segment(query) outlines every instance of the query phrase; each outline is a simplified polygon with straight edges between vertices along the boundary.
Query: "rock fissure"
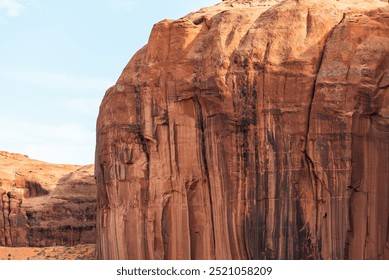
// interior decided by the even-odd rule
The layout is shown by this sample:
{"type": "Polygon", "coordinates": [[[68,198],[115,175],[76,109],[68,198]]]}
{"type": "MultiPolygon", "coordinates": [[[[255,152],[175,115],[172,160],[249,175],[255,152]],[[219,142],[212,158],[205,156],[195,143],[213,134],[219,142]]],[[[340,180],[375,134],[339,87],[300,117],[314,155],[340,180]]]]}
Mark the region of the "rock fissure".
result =
{"type": "Polygon", "coordinates": [[[8,244],[13,244],[13,238],[12,234],[13,230],[13,226],[11,222],[11,217],[10,219],[12,211],[11,208],[11,202],[10,193],[7,193],[8,201],[8,207],[7,212],[8,210],[8,215],[7,219],[9,227],[9,233],[10,231],[9,237],[8,244]]]}
{"type": "MultiPolygon", "coordinates": [[[[309,144],[309,137],[311,118],[313,118],[312,113],[312,107],[315,100],[315,94],[317,90],[317,78],[322,67],[324,57],[326,53],[326,46],[334,31],[344,20],[347,14],[343,13],[342,19],[330,30],[326,37],[319,57],[318,64],[315,76],[313,82],[312,90],[311,95],[308,106],[307,122],[305,138],[304,149],[304,154],[308,169],[308,174],[310,174],[312,183],[312,187],[314,188],[313,192],[316,202],[315,211],[316,215],[315,220],[315,235],[320,237],[319,228],[319,203],[320,200],[319,195],[319,188],[318,183],[320,182],[323,187],[324,183],[317,174],[314,162],[309,154],[308,146],[309,144]]],[[[312,20],[309,9],[308,11],[307,20],[307,27],[312,24],[312,20]]],[[[319,244],[321,243],[319,240],[319,244]]],[[[307,32],[308,35],[308,29],[307,32]]]]}
{"type": "Polygon", "coordinates": [[[7,223],[9,226],[9,220],[6,216],[5,202],[3,198],[3,195],[1,195],[2,203],[2,210],[3,221],[4,225],[3,223],[4,244],[1,245],[9,245],[12,243],[9,243],[8,236],[7,231],[8,233],[7,223]]]}
{"type": "Polygon", "coordinates": [[[308,9],[306,19],[306,37],[308,37],[312,27],[312,17],[310,11],[310,9],[308,9]]]}
{"type": "Polygon", "coordinates": [[[211,215],[210,216],[212,236],[213,250],[217,249],[216,248],[215,239],[215,229],[214,231],[215,226],[214,221],[213,198],[211,186],[210,179],[208,164],[207,159],[206,142],[205,138],[204,117],[202,111],[202,107],[198,97],[197,95],[193,97],[193,101],[195,106],[198,118],[198,121],[197,119],[199,125],[201,142],[200,144],[201,148],[201,152],[203,164],[205,175],[206,182],[208,189],[209,201],[210,211],[211,215]]]}
{"type": "Polygon", "coordinates": [[[342,18],[330,31],[326,37],[324,41],[323,47],[318,61],[318,65],[316,68],[317,70],[314,78],[312,91],[311,94],[310,100],[308,106],[307,122],[305,138],[304,147],[304,151],[308,165],[310,166],[317,181],[318,177],[315,172],[314,163],[309,155],[308,148],[309,135],[310,127],[310,123],[312,116],[312,106],[315,99],[315,96],[317,80],[318,73],[319,73],[323,63],[323,59],[326,51],[326,48],[328,41],[331,37],[334,31],[344,20],[346,16],[346,13],[343,13],[343,17],[342,18]]]}

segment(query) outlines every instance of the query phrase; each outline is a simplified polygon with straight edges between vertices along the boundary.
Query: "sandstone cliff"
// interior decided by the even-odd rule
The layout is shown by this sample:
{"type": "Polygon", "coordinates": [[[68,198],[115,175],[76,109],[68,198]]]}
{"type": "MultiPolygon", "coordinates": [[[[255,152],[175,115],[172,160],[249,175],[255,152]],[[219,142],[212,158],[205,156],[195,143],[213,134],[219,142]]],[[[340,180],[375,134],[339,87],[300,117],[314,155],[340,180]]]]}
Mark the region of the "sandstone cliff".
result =
{"type": "Polygon", "coordinates": [[[98,195],[97,232],[97,257],[101,259],[389,259],[389,34],[389,10],[387,1],[371,0],[285,0],[227,0],[213,7],[203,9],[175,21],[165,20],[154,26],[147,45],[136,53],[124,70],[116,85],[108,90],[101,105],[97,126],[96,168],[98,195]]]}
{"type": "Polygon", "coordinates": [[[25,210],[21,206],[22,200],[17,194],[9,192],[7,193],[4,189],[0,188],[0,246],[22,246],[27,244],[29,226],[28,228],[27,216],[25,210]]]}
{"type": "Polygon", "coordinates": [[[30,159],[25,156],[0,151],[0,246],[10,246],[14,247],[25,246],[34,246],[38,247],[58,245],[95,244],[96,194],[96,186],[93,173],[93,165],[87,166],[64,165],[52,164],[30,159]]]}

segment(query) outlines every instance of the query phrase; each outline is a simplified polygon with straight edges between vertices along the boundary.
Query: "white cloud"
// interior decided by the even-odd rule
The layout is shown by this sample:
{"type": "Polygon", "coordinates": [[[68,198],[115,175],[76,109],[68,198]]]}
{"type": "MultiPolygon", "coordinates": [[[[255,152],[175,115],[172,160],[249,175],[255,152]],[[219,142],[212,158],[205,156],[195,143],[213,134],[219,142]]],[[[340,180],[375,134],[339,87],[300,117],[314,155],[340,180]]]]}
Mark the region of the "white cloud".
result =
{"type": "Polygon", "coordinates": [[[55,163],[88,164],[92,163],[94,159],[95,139],[95,122],[102,97],[106,89],[114,82],[108,79],[101,79],[94,77],[83,77],[62,73],[55,73],[23,70],[15,68],[11,69],[0,68],[0,81],[6,81],[10,86],[0,92],[3,101],[8,99],[3,95],[8,94],[13,85],[17,86],[23,84],[23,88],[29,93],[18,93],[21,99],[19,104],[13,103],[9,106],[14,106],[15,111],[19,111],[19,116],[12,118],[7,116],[7,112],[0,111],[0,150],[26,154],[33,158],[55,163]],[[34,99],[29,97],[24,100],[24,95],[29,94],[33,96],[34,92],[46,93],[48,99],[36,100],[36,105],[34,99]],[[34,109],[25,108],[27,102],[34,102],[30,105],[38,107],[34,109]]]}
{"type": "Polygon", "coordinates": [[[51,163],[64,164],[86,165],[94,163],[94,155],[95,145],[76,145],[66,144],[59,146],[54,143],[48,143],[46,144],[42,144],[28,145],[24,146],[21,150],[15,151],[9,151],[12,152],[28,155],[31,158],[51,163]]]}
{"type": "Polygon", "coordinates": [[[17,69],[8,69],[0,68],[0,78],[4,78],[4,79],[19,83],[23,83],[47,89],[56,90],[60,89],[63,90],[67,90],[75,92],[80,92],[80,91],[93,93],[98,92],[104,93],[114,82],[113,80],[105,78],[85,77],[80,77],[65,73],[59,73],[41,72],[37,71],[33,72],[17,69]]]}
{"type": "Polygon", "coordinates": [[[136,1],[130,0],[107,0],[108,6],[113,9],[116,10],[120,11],[123,10],[130,10],[136,3],[136,1]]]}
{"type": "Polygon", "coordinates": [[[13,17],[20,16],[21,14],[28,4],[30,4],[31,0],[0,0],[0,10],[1,14],[5,13],[6,16],[13,17]]]}
{"type": "Polygon", "coordinates": [[[7,16],[19,16],[24,8],[25,8],[19,1],[13,0],[0,0],[0,9],[5,10],[5,12],[7,16]]]}
{"type": "Polygon", "coordinates": [[[0,116],[0,130],[2,136],[7,136],[0,139],[0,150],[4,150],[28,155],[32,158],[54,163],[88,164],[92,163],[94,159],[95,139],[95,132],[93,128],[88,128],[76,123],[64,123],[60,124],[42,123],[37,123],[33,121],[12,119],[0,116]]]}
{"type": "Polygon", "coordinates": [[[86,142],[92,138],[94,138],[94,131],[89,131],[79,124],[69,123],[54,124],[48,123],[37,123],[30,121],[24,121],[2,117],[0,115],[0,130],[3,135],[7,135],[8,141],[19,141],[26,139],[31,142],[38,142],[42,139],[47,139],[56,143],[75,143],[86,142]]]}

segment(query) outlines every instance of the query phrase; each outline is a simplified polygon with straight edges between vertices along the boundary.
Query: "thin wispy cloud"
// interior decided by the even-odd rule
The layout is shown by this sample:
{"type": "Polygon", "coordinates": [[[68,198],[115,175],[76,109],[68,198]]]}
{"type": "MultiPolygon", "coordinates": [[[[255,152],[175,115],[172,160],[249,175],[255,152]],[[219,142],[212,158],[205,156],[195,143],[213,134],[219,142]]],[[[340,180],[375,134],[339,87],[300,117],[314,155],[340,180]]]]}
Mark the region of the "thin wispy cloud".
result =
{"type": "Polygon", "coordinates": [[[66,99],[62,101],[60,107],[67,111],[72,112],[85,118],[95,120],[97,117],[98,112],[100,103],[101,103],[102,96],[93,96],[89,97],[67,98],[66,99]]]}
{"type": "Polygon", "coordinates": [[[37,123],[31,120],[21,120],[0,116],[0,130],[2,134],[8,136],[0,142],[0,150],[15,152],[26,154],[31,157],[50,162],[63,163],[89,164],[93,162],[95,133],[94,128],[86,127],[78,123],[60,123],[56,124],[48,123],[37,123]],[[78,154],[78,160],[74,161],[74,154],[78,154]]]}
{"type": "Polygon", "coordinates": [[[107,0],[108,5],[110,8],[118,11],[129,10],[136,4],[136,1],[132,0],[107,0]]]}
{"type": "Polygon", "coordinates": [[[0,0],[0,15],[2,16],[15,17],[20,16],[27,6],[29,4],[33,1],[30,0],[0,0]]]}
{"type": "Polygon", "coordinates": [[[63,89],[75,91],[94,92],[103,92],[115,82],[113,79],[101,78],[76,76],[71,74],[65,73],[61,73],[39,72],[41,71],[32,72],[20,69],[6,69],[0,68],[0,79],[2,78],[14,82],[27,84],[47,89],[55,90],[58,89],[63,89]]]}

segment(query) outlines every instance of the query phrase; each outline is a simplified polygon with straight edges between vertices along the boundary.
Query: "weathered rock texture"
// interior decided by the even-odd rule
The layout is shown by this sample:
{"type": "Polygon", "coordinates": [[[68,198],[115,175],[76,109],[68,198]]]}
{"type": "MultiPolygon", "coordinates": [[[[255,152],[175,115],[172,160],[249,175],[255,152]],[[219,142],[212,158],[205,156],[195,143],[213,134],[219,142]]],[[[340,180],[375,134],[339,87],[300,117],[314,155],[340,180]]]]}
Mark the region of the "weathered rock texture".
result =
{"type": "Polygon", "coordinates": [[[96,239],[95,231],[96,219],[96,186],[93,171],[93,166],[57,165],[29,159],[25,156],[0,151],[0,246],[35,246],[40,247],[44,246],[63,245],[72,246],[78,244],[94,244],[96,239]]]}
{"type": "Polygon", "coordinates": [[[176,21],[166,20],[155,25],[150,36],[149,43],[134,56],[124,70],[116,85],[108,90],[101,105],[97,126],[96,171],[98,187],[97,256],[102,259],[389,259],[389,177],[389,10],[387,1],[340,0],[284,1],[229,0],[189,15],[176,21]]]}
{"type": "Polygon", "coordinates": [[[23,200],[17,194],[9,192],[7,193],[4,189],[0,188],[0,245],[15,246],[22,246],[28,243],[28,233],[29,229],[26,212],[21,206],[23,200]]]}

